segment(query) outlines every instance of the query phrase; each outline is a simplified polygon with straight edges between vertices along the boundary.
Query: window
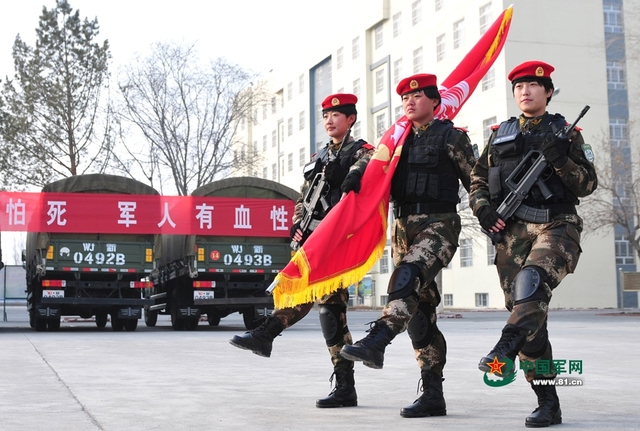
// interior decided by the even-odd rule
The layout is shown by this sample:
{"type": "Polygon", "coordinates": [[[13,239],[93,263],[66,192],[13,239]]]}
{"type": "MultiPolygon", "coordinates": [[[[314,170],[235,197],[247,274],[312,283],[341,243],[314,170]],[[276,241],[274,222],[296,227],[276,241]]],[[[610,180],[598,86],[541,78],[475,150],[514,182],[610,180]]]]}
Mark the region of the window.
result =
{"type": "Polygon", "coordinates": [[[627,148],[629,145],[629,135],[628,130],[627,119],[623,118],[619,118],[611,117],[609,121],[610,125],[610,146],[618,148],[627,148]]]}
{"type": "Polygon", "coordinates": [[[394,117],[396,121],[401,118],[404,114],[404,111],[402,105],[401,105],[394,108],[394,117]]]}
{"type": "Polygon", "coordinates": [[[256,139],[253,144],[253,155],[255,158],[258,154],[258,142],[256,139]]]}
{"type": "Polygon", "coordinates": [[[263,147],[263,152],[266,152],[267,150],[267,144],[268,138],[267,140],[267,135],[263,135],[263,142],[262,149],[263,147]]]}
{"type": "Polygon", "coordinates": [[[456,49],[461,47],[464,43],[464,19],[458,21],[453,24],[453,48],[456,49]]]}
{"type": "Polygon", "coordinates": [[[490,238],[487,238],[487,265],[494,265],[495,261],[496,249],[490,238]]]}
{"type": "Polygon", "coordinates": [[[360,79],[357,79],[353,81],[353,94],[359,97],[360,97],[360,79]]]}
{"type": "Polygon", "coordinates": [[[443,6],[443,0],[435,0],[434,4],[435,8],[435,11],[439,11],[443,6]]]}
{"type": "Polygon", "coordinates": [[[289,117],[287,121],[287,136],[291,136],[293,133],[293,118],[289,117]]]}
{"type": "Polygon", "coordinates": [[[445,35],[443,34],[436,38],[436,55],[437,61],[442,61],[445,57],[445,35]]]}
{"type": "Polygon", "coordinates": [[[277,141],[277,135],[276,130],[273,130],[271,136],[271,145],[273,147],[271,148],[276,147],[277,141]]]}
{"type": "Polygon", "coordinates": [[[277,180],[277,164],[273,163],[275,164],[272,164],[272,180],[275,181],[277,180]]]}
{"type": "Polygon", "coordinates": [[[451,294],[444,294],[443,301],[443,306],[446,307],[452,307],[453,305],[453,295],[451,294]]]}
{"type": "Polygon", "coordinates": [[[604,18],[605,32],[612,33],[623,33],[623,17],[621,8],[621,4],[617,4],[605,3],[603,6],[604,14],[604,18]]]}
{"type": "Polygon", "coordinates": [[[262,107],[262,119],[265,120],[267,119],[267,115],[268,111],[267,105],[265,102],[262,107]]]}
{"type": "Polygon", "coordinates": [[[482,91],[485,91],[494,87],[495,85],[495,73],[494,68],[491,68],[485,75],[482,79],[481,83],[482,91]]]}
{"type": "Polygon", "coordinates": [[[376,94],[380,93],[385,90],[384,89],[384,68],[381,68],[375,72],[375,90],[376,94]]]}
{"type": "Polygon", "coordinates": [[[304,92],[305,76],[306,75],[302,74],[299,77],[299,92],[300,94],[304,92]]]}
{"type": "Polygon", "coordinates": [[[383,254],[380,260],[380,272],[381,274],[385,274],[389,273],[388,254],[388,249],[384,248],[383,254]]]}
{"type": "Polygon", "coordinates": [[[271,113],[274,114],[276,113],[277,109],[276,99],[274,96],[271,100],[271,113]]]}
{"type": "Polygon", "coordinates": [[[402,69],[402,58],[399,59],[394,61],[393,69],[394,83],[396,85],[399,83],[402,78],[403,74],[402,69]]]}
{"type": "Polygon", "coordinates": [[[460,267],[471,267],[473,264],[473,257],[472,240],[467,238],[460,240],[460,267]]]}
{"type": "Polygon", "coordinates": [[[322,106],[319,104],[317,104],[316,107],[316,123],[319,124],[323,122],[322,106]]]}
{"type": "Polygon", "coordinates": [[[607,61],[607,77],[608,89],[618,90],[622,90],[626,89],[626,74],[625,69],[626,69],[624,61],[607,61]]]}
{"type": "Polygon", "coordinates": [[[352,130],[352,135],[356,140],[361,138],[361,123],[362,122],[358,121],[353,125],[352,130]]]}
{"type": "Polygon", "coordinates": [[[382,113],[376,116],[376,139],[380,139],[383,135],[385,132],[387,128],[386,123],[386,113],[382,113]]]}
{"type": "Polygon", "coordinates": [[[293,169],[293,153],[288,153],[287,158],[287,169],[290,173],[293,169]]]}
{"type": "Polygon", "coordinates": [[[393,36],[394,38],[398,37],[401,33],[402,20],[401,19],[401,12],[397,12],[393,17],[393,36]]]}
{"type": "Polygon", "coordinates": [[[492,12],[491,3],[487,3],[479,8],[479,18],[480,34],[484,34],[490,26],[492,22],[492,12]]]}
{"type": "Polygon", "coordinates": [[[483,137],[484,143],[487,143],[489,139],[492,132],[491,127],[492,125],[496,124],[497,120],[495,116],[490,118],[483,120],[483,137]]]}
{"type": "Polygon", "coordinates": [[[299,114],[299,130],[303,130],[305,127],[305,112],[303,111],[302,110],[299,114]]]}
{"type": "Polygon", "coordinates": [[[262,178],[264,179],[268,179],[268,168],[266,167],[263,168],[263,173],[262,178]]]}
{"type": "Polygon", "coordinates": [[[633,249],[630,243],[627,239],[626,236],[620,233],[616,233],[615,238],[615,244],[616,264],[634,264],[634,256],[633,249]]]}
{"type": "Polygon", "coordinates": [[[305,148],[301,148],[299,151],[299,166],[301,167],[305,165],[306,161],[306,153],[305,148]]]}
{"type": "Polygon", "coordinates": [[[476,293],[475,296],[475,303],[476,307],[487,307],[488,305],[488,293],[476,293]]]}
{"type": "Polygon", "coordinates": [[[344,60],[344,51],[343,47],[341,47],[337,50],[336,61],[336,65],[337,69],[338,69],[342,68],[344,60]]]}
{"type": "Polygon", "coordinates": [[[376,26],[374,31],[375,37],[375,48],[378,49],[382,47],[383,45],[383,27],[381,23],[380,25],[376,26]]]}
{"type": "Polygon", "coordinates": [[[360,54],[359,49],[360,51],[359,44],[359,37],[357,37],[352,40],[352,59],[356,59],[358,58],[360,54]]]}
{"type": "Polygon", "coordinates": [[[293,86],[292,82],[289,82],[287,85],[287,100],[292,100],[293,94],[293,86]]]}
{"type": "Polygon", "coordinates": [[[418,0],[412,3],[412,25],[414,26],[420,23],[421,21],[421,2],[422,1],[418,0]]]}
{"type": "Polygon", "coordinates": [[[422,47],[420,47],[413,51],[413,73],[419,73],[422,71],[423,67],[423,58],[422,51],[423,53],[422,47]]]}

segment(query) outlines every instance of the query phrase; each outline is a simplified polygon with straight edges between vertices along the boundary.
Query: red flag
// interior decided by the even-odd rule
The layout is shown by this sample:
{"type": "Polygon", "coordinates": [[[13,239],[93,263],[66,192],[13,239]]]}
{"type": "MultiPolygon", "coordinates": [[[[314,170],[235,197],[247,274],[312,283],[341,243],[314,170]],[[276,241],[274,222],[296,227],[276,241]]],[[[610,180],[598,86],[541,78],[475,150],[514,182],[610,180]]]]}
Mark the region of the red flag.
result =
{"type": "MultiPolygon", "coordinates": [[[[275,280],[274,301],[276,308],[285,308],[313,301],[340,288],[359,282],[381,256],[385,247],[391,180],[399,159],[403,144],[411,129],[411,123],[404,115],[386,131],[363,175],[360,194],[350,193],[332,209],[275,280]]],[[[449,76],[442,82],[440,90],[442,102],[435,117],[453,119],[500,53],[507,37],[512,15],[511,5],[498,18],[449,76]]]]}

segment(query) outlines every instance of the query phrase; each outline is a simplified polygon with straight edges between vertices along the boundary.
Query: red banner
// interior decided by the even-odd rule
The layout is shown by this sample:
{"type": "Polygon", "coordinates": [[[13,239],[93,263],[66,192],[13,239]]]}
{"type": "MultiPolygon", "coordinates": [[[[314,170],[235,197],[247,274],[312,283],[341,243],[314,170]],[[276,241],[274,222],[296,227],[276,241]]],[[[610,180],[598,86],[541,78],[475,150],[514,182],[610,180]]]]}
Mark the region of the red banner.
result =
{"type": "Polygon", "coordinates": [[[289,200],[221,197],[139,195],[119,194],[0,192],[0,231],[53,232],[119,234],[184,234],[229,236],[288,237],[295,203],[289,200]]]}

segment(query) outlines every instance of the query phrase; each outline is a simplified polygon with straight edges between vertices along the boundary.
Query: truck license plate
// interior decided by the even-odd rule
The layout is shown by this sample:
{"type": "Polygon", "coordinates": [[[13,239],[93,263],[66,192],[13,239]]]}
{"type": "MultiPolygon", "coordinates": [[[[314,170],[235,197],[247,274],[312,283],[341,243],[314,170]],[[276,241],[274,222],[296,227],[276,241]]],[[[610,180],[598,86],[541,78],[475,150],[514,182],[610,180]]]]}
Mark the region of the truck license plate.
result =
{"type": "Polygon", "coordinates": [[[214,291],[204,291],[194,290],[194,300],[205,300],[214,299],[214,291]]]}
{"type": "Polygon", "coordinates": [[[64,298],[64,290],[43,290],[42,298],[64,298]]]}

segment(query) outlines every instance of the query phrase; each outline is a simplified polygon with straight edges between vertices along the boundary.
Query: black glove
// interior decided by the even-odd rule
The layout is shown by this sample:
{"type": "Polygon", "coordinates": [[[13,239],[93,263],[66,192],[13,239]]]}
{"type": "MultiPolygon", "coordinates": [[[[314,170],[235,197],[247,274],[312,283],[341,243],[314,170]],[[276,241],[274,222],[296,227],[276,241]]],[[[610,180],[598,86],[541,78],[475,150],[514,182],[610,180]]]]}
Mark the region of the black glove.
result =
{"type": "Polygon", "coordinates": [[[337,188],[341,185],[348,173],[348,169],[343,167],[338,162],[332,161],[326,164],[324,171],[325,177],[327,181],[331,188],[337,188]]]}
{"type": "Polygon", "coordinates": [[[348,193],[353,190],[355,193],[359,193],[361,186],[361,177],[362,175],[360,171],[356,170],[349,171],[349,173],[341,184],[340,188],[343,193],[348,193]]]}
{"type": "Polygon", "coordinates": [[[567,163],[568,159],[567,153],[571,142],[565,137],[557,137],[552,140],[544,142],[542,149],[545,159],[551,163],[556,169],[562,168],[567,163]]]}
{"type": "Polygon", "coordinates": [[[476,215],[481,226],[484,230],[489,231],[495,225],[497,221],[501,218],[498,212],[493,209],[490,205],[484,205],[479,208],[476,215]]]}
{"type": "Polygon", "coordinates": [[[290,236],[293,241],[293,238],[298,229],[301,229],[300,223],[298,222],[294,224],[293,225],[290,230],[290,236]]]}

